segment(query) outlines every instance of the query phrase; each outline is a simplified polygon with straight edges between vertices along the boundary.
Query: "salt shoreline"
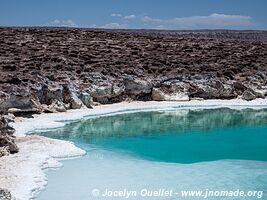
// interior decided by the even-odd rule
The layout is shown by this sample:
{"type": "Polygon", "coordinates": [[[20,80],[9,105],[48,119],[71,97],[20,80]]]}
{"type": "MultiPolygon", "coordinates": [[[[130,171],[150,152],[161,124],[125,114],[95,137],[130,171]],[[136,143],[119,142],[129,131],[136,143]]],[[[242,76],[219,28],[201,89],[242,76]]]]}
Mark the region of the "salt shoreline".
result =
{"type": "Polygon", "coordinates": [[[196,100],[184,102],[156,102],[152,101],[146,102],[125,102],[114,104],[97,106],[92,109],[86,109],[72,110],[62,113],[55,113],[34,115],[34,118],[17,118],[15,123],[11,125],[16,129],[17,143],[20,149],[19,153],[3,157],[0,158],[0,187],[10,190],[13,196],[18,200],[27,200],[33,198],[38,192],[44,188],[47,183],[47,179],[43,170],[47,168],[56,168],[62,166],[59,159],[78,157],[84,155],[85,151],[76,147],[75,145],[70,142],[46,138],[39,136],[26,136],[26,134],[34,131],[62,127],[68,122],[81,119],[85,117],[120,113],[123,112],[133,112],[145,110],[162,110],[170,108],[192,109],[207,108],[215,108],[226,107],[234,109],[252,108],[256,109],[267,108],[267,99],[257,99],[250,102],[238,99],[232,100],[210,100],[198,101],[196,100]]]}

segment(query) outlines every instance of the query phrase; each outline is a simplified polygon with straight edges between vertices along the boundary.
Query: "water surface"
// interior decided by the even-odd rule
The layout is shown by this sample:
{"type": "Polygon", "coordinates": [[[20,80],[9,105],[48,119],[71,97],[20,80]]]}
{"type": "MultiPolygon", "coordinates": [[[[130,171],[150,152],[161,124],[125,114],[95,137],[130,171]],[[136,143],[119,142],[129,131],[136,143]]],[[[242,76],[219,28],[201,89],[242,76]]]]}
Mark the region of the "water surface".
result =
{"type": "MultiPolygon", "coordinates": [[[[173,188],[178,191],[184,189],[190,190],[197,189],[227,189],[260,190],[267,191],[267,109],[257,110],[250,109],[236,110],[221,108],[222,109],[176,110],[129,113],[110,116],[94,117],[71,123],[62,128],[45,132],[39,134],[49,137],[73,141],[74,143],[87,151],[87,155],[80,159],[64,161],[64,167],[58,171],[48,171],[48,177],[49,183],[47,188],[38,196],[38,200],[50,199],[65,200],[76,198],[81,200],[92,199],[91,192],[95,187],[102,192],[106,189],[140,189],[144,187],[155,188],[173,188]]],[[[124,198],[97,198],[93,199],[126,199],[124,198]]]]}

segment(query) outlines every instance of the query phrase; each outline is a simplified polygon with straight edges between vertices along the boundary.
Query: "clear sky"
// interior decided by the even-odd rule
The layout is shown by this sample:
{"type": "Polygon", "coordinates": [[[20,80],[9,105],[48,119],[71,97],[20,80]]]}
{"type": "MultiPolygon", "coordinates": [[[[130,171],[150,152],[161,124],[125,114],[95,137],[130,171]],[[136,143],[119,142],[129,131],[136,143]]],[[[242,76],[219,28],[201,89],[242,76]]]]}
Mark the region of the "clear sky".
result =
{"type": "Polygon", "coordinates": [[[0,0],[0,26],[63,26],[86,27],[117,28],[145,28],[168,29],[203,29],[207,28],[212,29],[220,28],[229,29],[258,29],[267,30],[267,0],[0,0]]]}

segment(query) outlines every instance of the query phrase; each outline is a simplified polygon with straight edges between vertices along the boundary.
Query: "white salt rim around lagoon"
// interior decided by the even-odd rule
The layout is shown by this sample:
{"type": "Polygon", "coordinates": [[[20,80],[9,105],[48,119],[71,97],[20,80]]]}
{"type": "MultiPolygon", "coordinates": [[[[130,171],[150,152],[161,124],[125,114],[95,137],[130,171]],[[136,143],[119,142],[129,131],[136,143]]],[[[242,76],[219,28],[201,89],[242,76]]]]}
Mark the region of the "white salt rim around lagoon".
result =
{"type": "Polygon", "coordinates": [[[256,109],[267,108],[267,99],[257,99],[250,102],[238,99],[232,100],[210,100],[198,101],[196,100],[184,102],[132,102],[128,103],[124,102],[115,104],[97,106],[92,109],[69,110],[64,113],[55,113],[34,115],[34,118],[17,118],[15,123],[11,125],[16,129],[17,143],[20,149],[20,152],[16,154],[0,158],[0,187],[10,190],[13,195],[19,200],[27,200],[34,197],[39,191],[43,189],[47,183],[47,180],[43,169],[50,168],[61,167],[60,159],[78,157],[84,155],[85,151],[76,147],[73,143],[66,141],[51,139],[39,136],[26,136],[26,134],[35,131],[63,127],[67,122],[79,120],[85,117],[101,116],[112,115],[122,113],[157,110],[161,111],[173,109],[193,109],[216,108],[225,107],[235,109],[251,108],[256,109]]]}

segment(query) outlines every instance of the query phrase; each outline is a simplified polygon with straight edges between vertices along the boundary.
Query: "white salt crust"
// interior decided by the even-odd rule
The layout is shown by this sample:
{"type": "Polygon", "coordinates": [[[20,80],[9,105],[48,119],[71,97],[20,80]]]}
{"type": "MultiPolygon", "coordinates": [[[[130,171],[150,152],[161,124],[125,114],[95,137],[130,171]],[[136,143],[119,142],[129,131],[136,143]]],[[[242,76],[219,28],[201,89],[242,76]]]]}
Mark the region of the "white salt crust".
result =
{"type": "Polygon", "coordinates": [[[10,190],[12,194],[19,200],[27,200],[33,198],[38,192],[44,188],[47,183],[47,180],[44,171],[44,169],[61,167],[60,159],[72,158],[81,156],[85,154],[85,151],[77,147],[71,142],[46,138],[41,136],[27,136],[26,134],[35,131],[61,127],[71,121],[78,120],[84,117],[103,115],[111,115],[123,112],[133,112],[155,110],[166,110],[175,108],[179,109],[188,108],[193,109],[226,107],[234,109],[252,108],[255,109],[267,108],[267,99],[257,99],[249,102],[239,99],[232,100],[209,100],[199,101],[195,100],[186,102],[156,102],[152,101],[146,102],[125,102],[114,104],[97,106],[92,109],[86,109],[72,110],[62,113],[57,113],[34,115],[34,118],[17,118],[15,123],[11,125],[16,129],[17,143],[20,149],[19,153],[3,157],[0,158],[0,187],[10,190]]]}

